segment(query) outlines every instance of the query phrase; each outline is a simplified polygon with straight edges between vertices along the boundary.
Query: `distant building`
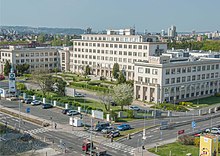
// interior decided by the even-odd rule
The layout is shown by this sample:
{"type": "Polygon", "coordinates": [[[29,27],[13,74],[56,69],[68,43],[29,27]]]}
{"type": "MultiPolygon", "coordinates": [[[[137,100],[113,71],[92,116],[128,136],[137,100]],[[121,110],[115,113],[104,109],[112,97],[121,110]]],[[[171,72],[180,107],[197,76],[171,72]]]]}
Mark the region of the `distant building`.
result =
{"type": "Polygon", "coordinates": [[[82,39],[73,39],[73,49],[70,53],[70,71],[74,72],[83,73],[86,65],[90,66],[94,75],[98,75],[110,78],[112,75],[112,71],[114,63],[118,63],[121,70],[125,71],[127,79],[133,79],[134,75],[134,63],[137,61],[147,61],[149,58],[149,56],[158,56],[167,50],[167,43],[158,42],[157,36],[141,35],[135,35],[135,29],[121,29],[119,30],[107,30],[107,34],[86,34],[82,35],[82,39]]]}
{"type": "Polygon", "coordinates": [[[2,73],[4,68],[4,65],[7,59],[12,65],[13,63],[15,70],[17,64],[24,64],[26,63],[30,65],[30,69],[29,67],[30,72],[31,72],[37,69],[48,70],[52,70],[55,68],[60,68],[60,64],[59,59],[58,50],[54,48],[41,48],[43,47],[37,48],[24,48],[20,46],[9,46],[9,48],[5,49],[0,49],[0,73],[2,73]]]}
{"type": "Polygon", "coordinates": [[[63,47],[63,48],[58,50],[60,59],[60,62],[61,70],[66,72],[69,71],[70,71],[70,51],[72,51],[72,47],[63,47]]]}
{"type": "Polygon", "coordinates": [[[176,28],[177,27],[172,25],[169,29],[168,27],[168,37],[169,37],[173,38],[177,36],[176,28]]]}
{"type": "Polygon", "coordinates": [[[162,37],[165,36],[165,30],[161,30],[161,35],[162,37]]]}
{"type": "Polygon", "coordinates": [[[198,37],[197,35],[197,41],[201,42],[202,40],[203,42],[203,36],[199,35],[198,37]]]}

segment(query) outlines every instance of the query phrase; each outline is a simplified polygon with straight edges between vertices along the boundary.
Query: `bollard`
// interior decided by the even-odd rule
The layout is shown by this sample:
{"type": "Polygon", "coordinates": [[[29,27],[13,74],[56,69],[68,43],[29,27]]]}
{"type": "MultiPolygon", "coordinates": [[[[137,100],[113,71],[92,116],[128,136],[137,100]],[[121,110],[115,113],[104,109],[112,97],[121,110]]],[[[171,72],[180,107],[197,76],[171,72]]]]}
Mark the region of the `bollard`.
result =
{"type": "Polygon", "coordinates": [[[127,138],[128,140],[131,139],[130,134],[128,134],[127,138]]]}

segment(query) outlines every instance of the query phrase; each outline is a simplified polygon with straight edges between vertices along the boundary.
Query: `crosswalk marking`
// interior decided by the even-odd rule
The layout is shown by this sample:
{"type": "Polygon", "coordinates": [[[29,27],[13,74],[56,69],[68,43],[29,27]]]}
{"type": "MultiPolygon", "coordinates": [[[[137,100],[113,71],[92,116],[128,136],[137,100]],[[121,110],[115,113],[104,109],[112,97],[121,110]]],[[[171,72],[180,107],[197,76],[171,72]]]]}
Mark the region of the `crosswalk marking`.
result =
{"type": "Polygon", "coordinates": [[[36,129],[28,130],[24,131],[25,133],[34,134],[42,133],[47,132],[52,130],[45,128],[38,128],[36,129]]]}
{"type": "MultiPolygon", "coordinates": [[[[118,150],[119,150],[125,153],[132,155],[134,155],[135,148],[118,142],[103,142],[102,145],[118,150]]],[[[72,133],[73,135],[87,139],[91,138],[90,137],[90,133],[83,131],[72,131],[72,133]]]]}

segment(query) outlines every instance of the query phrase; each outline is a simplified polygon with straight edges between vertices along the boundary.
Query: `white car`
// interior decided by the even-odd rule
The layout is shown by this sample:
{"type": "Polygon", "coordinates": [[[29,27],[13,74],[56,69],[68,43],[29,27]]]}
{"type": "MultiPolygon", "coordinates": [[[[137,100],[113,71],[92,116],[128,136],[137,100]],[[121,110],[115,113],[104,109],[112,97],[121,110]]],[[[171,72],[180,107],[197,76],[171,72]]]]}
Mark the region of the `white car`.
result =
{"type": "Polygon", "coordinates": [[[129,108],[130,110],[139,111],[141,109],[137,106],[130,106],[129,108]]]}
{"type": "Polygon", "coordinates": [[[220,134],[220,129],[218,128],[212,128],[211,131],[212,134],[220,134]]]}
{"type": "Polygon", "coordinates": [[[76,91],[75,96],[76,97],[83,97],[86,96],[80,93],[77,93],[76,91]]]}
{"type": "Polygon", "coordinates": [[[31,105],[41,105],[41,101],[35,100],[31,102],[31,105]]]}

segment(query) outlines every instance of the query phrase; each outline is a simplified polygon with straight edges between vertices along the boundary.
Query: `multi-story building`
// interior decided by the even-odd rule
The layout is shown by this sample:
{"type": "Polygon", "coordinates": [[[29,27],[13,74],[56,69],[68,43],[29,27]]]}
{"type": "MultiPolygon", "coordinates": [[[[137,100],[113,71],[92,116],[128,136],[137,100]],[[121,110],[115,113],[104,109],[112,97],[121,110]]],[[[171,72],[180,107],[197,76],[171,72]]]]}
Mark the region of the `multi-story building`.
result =
{"type": "Polygon", "coordinates": [[[177,27],[172,25],[169,29],[168,27],[168,37],[176,37],[177,35],[176,28],[177,27]]]}
{"type": "Polygon", "coordinates": [[[134,75],[134,63],[137,61],[147,61],[150,56],[158,56],[167,50],[167,43],[158,42],[156,37],[152,36],[144,35],[135,35],[134,29],[122,29],[120,30],[107,30],[107,34],[86,34],[82,35],[82,39],[77,39],[73,40],[73,51],[70,52],[70,71],[82,73],[85,66],[88,65],[91,67],[93,74],[108,77],[112,77],[112,71],[114,63],[118,63],[121,71],[122,69],[126,74],[126,79],[133,79],[134,75]]]}
{"type": "Polygon", "coordinates": [[[187,54],[181,54],[175,53],[173,54],[179,57],[175,57],[171,58],[168,54],[164,54],[158,57],[151,56],[148,62],[136,62],[135,65],[134,90],[135,98],[141,100],[151,102],[171,102],[175,103],[181,101],[190,100],[212,95],[216,93],[220,92],[220,58],[216,57],[207,57],[209,56],[202,57],[198,56],[196,57],[191,52],[188,57],[187,54]]]}
{"type": "Polygon", "coordinates": [[[2,74],[4,67],[4,65],[7,59],[13,65],[15,69],[17,64],[22,64],[26,63],[30,65],[30,69],[29,67],[30,72],[34,71],[35,69],[50,70],[54,69],[55,68],[60,68],[60,64],[58,50],[53,48],[26,48],[11,46],[10,45],[8,49],[0,49],[0,71],[2,74]]]}
{"type": "Polygon", "coordinates": [[[59,51],[60,61],[61,70],[64,71],[70,71],[70,51],[72,51],[72,47],[62,47],[64,48],[57,50],[59,51]]]}

